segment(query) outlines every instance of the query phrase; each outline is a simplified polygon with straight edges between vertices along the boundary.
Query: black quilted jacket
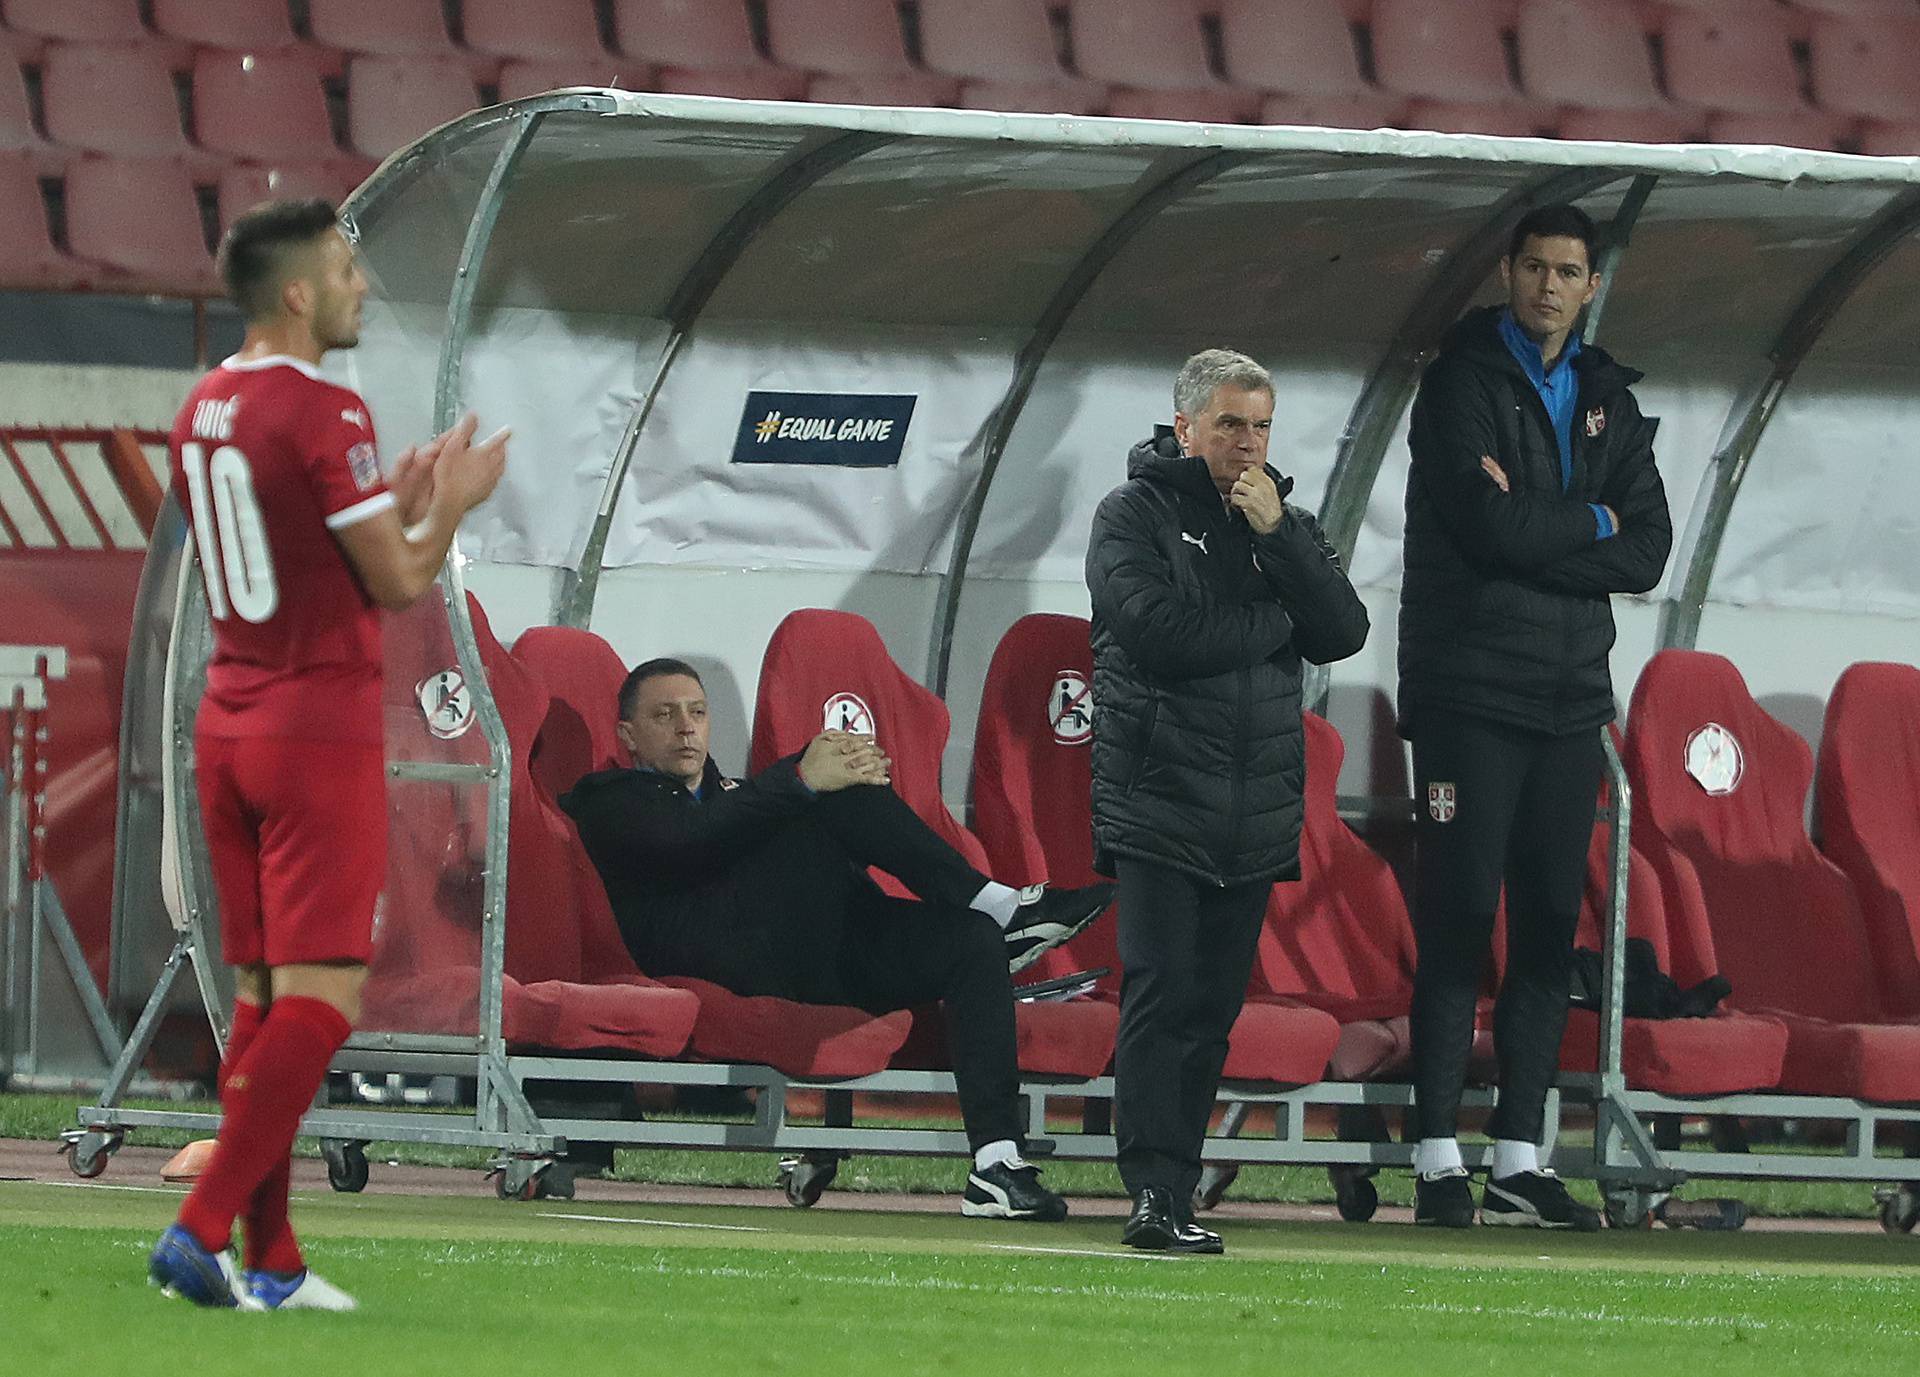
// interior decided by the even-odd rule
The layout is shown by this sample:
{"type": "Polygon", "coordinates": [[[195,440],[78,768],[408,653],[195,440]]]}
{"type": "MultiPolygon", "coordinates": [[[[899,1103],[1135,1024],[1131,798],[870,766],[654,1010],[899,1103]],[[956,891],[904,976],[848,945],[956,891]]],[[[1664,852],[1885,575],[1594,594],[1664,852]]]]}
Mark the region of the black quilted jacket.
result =
{"type": "Polygon", "coordinates": [[[1401,733],[1416,736],[1423,708],[1439,708],[1555,735],[1594,729],[1616,716],[1607,656],[1616,638],[1609,593],[1649,591],[1661,577],[1672,542],[1665,492],[1651,450],[1657,422],[1643,417],[1629,388],[1643,376],[1590,345],[1575,357],[1578,397],[1572,429],[1571,485],[1562,490],[1559,454],[1547,410],[1497,331],[1498,307],[1471,311],[1456,325],[1424,376],[1412,412],[1399,644],[1401,733]],[[1620,534],[1597,542],[1591,503],[1604,503],[1620,515],[1620,534]],[[1502,493],[1479,465],[1483,454],[1493,457],[1507,475],[1511,491],[1502,493]]]}
{"type": "Polygon", "coordinates": [[[1093,811],[1096,868],[1110,875],[1118,855],[1154,861],[1219,886],[1297,877],[1304,771],[1300,702],[1302,659],[1324,664],[1356,653],[1369,631],[1366,612],[1310,514],[1292,506],[1276,531],[1263,537],[1223,504],[1201,459],[1181,456],[1170,431],[1163,428],[1129,455],[1128,481],[1105,497],[1095,515],[1086,568],[1093,609],[1094,690],[1093,811]]]}

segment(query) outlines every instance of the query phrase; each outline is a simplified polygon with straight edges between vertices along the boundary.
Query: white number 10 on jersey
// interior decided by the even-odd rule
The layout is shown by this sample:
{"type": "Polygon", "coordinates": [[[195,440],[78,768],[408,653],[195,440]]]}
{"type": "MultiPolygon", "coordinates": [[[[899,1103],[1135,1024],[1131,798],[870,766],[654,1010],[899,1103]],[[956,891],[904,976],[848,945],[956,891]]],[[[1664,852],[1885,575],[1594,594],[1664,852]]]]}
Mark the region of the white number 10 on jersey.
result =
{"type": "Polygon", "coordinates": [[[187,442],[181,445],[182,465],[188,487],[195,533],[212,617],[223,620],[231,613],[252,624],[267,621],[278,607],[278,589],[265,530],[245,455],[231,444],[214,449],[210,462],[201,443],[187,442]]]}

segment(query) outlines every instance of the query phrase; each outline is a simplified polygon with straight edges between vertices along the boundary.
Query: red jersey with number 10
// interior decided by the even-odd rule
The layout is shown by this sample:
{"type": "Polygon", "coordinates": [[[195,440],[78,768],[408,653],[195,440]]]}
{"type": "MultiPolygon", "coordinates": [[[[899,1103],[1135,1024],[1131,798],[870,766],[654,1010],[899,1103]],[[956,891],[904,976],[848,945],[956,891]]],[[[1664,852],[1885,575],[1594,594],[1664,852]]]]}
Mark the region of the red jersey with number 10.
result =
{"type": "Polygon", "coordinates": [[[280,737],[378,743],[381,739],[381,627],[377,611],[332,534],[394,505],[383,480],[367,406],[354,391],[328,382],[309,363],[276,355],[244,362],[230,359],[201,379],[175,420],[170,443],[171,482],[199,552],[214,632],[214,646],[197,724],[200,734],[218,737],[280,737]]]}

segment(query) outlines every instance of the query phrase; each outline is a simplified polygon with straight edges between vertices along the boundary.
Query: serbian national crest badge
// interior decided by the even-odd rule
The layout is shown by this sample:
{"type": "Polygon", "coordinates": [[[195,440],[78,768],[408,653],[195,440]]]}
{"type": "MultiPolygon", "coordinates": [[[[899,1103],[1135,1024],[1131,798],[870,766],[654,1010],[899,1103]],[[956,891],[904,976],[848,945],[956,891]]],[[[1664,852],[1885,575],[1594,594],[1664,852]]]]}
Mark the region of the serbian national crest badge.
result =
{"type": "Polygon", "coordinates": [[[1457,810],[1457,788],[1453,782],[1430,782],[1427,789],[1429,814],[1435,822],[1444,824],[1453,820],[1457,810]]]}

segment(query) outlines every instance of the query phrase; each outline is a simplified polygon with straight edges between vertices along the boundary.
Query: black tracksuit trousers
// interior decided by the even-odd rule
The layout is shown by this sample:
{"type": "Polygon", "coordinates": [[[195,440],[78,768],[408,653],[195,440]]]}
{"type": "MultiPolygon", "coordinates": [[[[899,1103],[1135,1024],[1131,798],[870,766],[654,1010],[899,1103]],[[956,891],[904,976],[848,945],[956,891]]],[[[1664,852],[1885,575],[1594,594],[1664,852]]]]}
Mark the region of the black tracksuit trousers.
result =
{"type": "Polygon", "coordinates": [[[1163,865],[1119,856],[1116,860],[1118,887],[1118,948],[1124,971],[1115,1059],[1115,1122],[1117,1163],[1125,1187],[1135,1199],[1147,1185],[1170,1189],[1176,1211],[1186,1213],[1202,1172],[1201,1156],[1233,1025],[1242,1007],[1271,883],[1219,888],[1163,865]]]}
{"type": "Polygon", "coordinates": [[[1541,734],[1454,713],[1424,711],[1412,726],[1418,847],[1413,912],[1418,957],[1410,1022],[1419,1138],[1454,1137],[1472,1041],[1476,1005],[1504,880],[1506,898],[1507,966],[1495,1006],[1494,1034],[1500,1077],[1499,1103],[1486,1129],[1495,1139],[1540,1142],[1546,1097],[1556,1074],[1567,1015],[1572,953],[1604,756],[1597,729],[1563,736],[1541,734]]]}
{"type": "Polygon", "coordinates": [[[714,896],[718,904],[753,906],[779,915],[784,943],[831,944],[828,960],[754,961],[755,969],[740,969],[739,952],[713,954],[729,973],[705,976],[742,994],[770,994],[810,1003],[853,1005],[878,1014],[940,1002],[943,1007],[959,1104],[972,1147],[1004,1139],[1022,1142],[1014,1007],[1004,934],[992,918],[968,907],[987,879],[923,822],[889,787],[858,786],[821,795],[801,821],[782,826],[762,845],[742,855],[714,896]],[[919,899],[888,896],[865,872],[870,865],[894,875],[919,899]]]}

